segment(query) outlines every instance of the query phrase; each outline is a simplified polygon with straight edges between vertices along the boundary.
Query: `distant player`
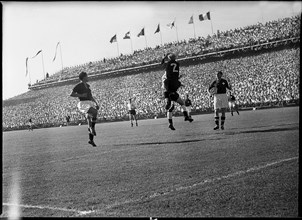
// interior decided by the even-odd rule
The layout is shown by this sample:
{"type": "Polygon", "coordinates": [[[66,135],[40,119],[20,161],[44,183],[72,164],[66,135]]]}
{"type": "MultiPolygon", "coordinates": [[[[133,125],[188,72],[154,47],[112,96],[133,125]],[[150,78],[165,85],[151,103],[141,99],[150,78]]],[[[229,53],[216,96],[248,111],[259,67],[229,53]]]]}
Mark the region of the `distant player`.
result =
{"type": "Polygon", "coordinates": [[[193,120],[188,115],[188,113],[184,104],[184,101],[180,98],[178,93],[177,92],[178,88],[181,86],[179,73],[179,64],[176,60],[176,55],[171,53],[168,53],[170,54],[164,56],[161,63],[165,66],[165,73],[162,77],[162,81],[163,85],[161,86],[165,89],[164,94],[164,96],[166,101],[166,105],[165,108],[167,112],[167,116],[169,124],[169,128],[172,130],[176,130],[175,129],[173,125],[172,114],[172,110],[173,112],[175,105],[173,104],[177,103],[180,104],[182,109],[183,109],[184,119],[186,121],[192,122],[193,120]]]}
{"type": "Polygon", "coordinates": [[[238,106],[235,101],[236,101],[236,98],[232,94],[230,91],[230,95],[228,100],[229,102],[229,108],[231,112],[232,117],[233,115],[233,111],[235,110],[239,116],[238,106]]]}
{"type": "Polygon", "coordinates": [[[70,121],[70,116],[68,115],[65,116],[66,122],[66,126],[68,126],[70,121]]]}
{"type": "Polygon", "coordinates": [[[185,106],[188,113],[189,118],[191,119],[192,118],[191,115],[192,102],[191,101],[189,98],[189,94],[186,94],[186,98],[184,102],[185,102],[185,106]]]}
{"type": "Polygon", "coordinates": [[[88,76],[86,72],[81,72],[79,75],[79,79],[82,81],[79,83],[74,87],[70,96],[73,97],[78,97],[80,101],[79,102],[77,106],[80,112],[84,114],[87,120],[88,124],[89,139],[88,143],[95,147],[96,145],[93,140],[94,136],[96,136],[95,128],[95,124],[97,119],[97,112],[99,108],[99,106],[95,99],[93,97],[91,93],[90,86],[87,82],[88,82],[88,76]]]}
{"type": "Polygon", "coordinates": [[[131,98],[130,98],[127,104],[128,112],[129,115],[129,119],[131,123],[131,127],[133,127],[133,121],[137,122],[136,123],[136,126],[138,126],[137,117],[136,111],[136,107],[134,103],[131,98]]]}
{"type": "Polygon", "coordinates": [[[215,130],[219,129],[219,108],[221,111],[221,129],[224,130],[225,116],[226,109],[228,108],[228,98],[226,92],[227,89],[231,90],[232,89],[230,85],[229,86],[228,81],[222,78],[223,73],[220,70],[217,74],[217,79],[213,82],[211,84],[208,89],[208,93],[211,97],[212,96],[211,92],[214,87],[214,106],[215,118],[215,122],[216,126],[214,127],[214,131],[215,130]]]}
{"type": "Polygon", "coordinates": [[[29,131],[33,131],[33,123],[31,118],[29,118],[28,125],[28,129],[29,131]]]}

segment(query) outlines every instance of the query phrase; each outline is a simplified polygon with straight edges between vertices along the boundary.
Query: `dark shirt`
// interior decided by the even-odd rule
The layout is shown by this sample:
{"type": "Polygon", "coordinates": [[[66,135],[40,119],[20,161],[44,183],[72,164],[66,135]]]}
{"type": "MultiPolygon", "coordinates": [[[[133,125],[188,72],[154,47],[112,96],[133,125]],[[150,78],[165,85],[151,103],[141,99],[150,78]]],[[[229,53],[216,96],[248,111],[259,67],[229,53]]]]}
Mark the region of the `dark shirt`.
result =
{"type": "Polygon", "coordinates": [[[177,81],[178,81],[179,77],[179,63],[176,61],[169,60],[171,61],[167,62],[166,67],[166,75],[168,80],[177,81]]]}
{"type": "Polygon", "coordinates": [[[236,100],[234,96],[232,95],[231,94],[230,100],[233,102],[236,100]]]}
{"type": "Polygon", "coordinates": [[[218,88],[217,89],[217,94],[225,94],[226,92],[227,87],[229,90],[230,88],[227,81],[225,79],[221,79],[218,83],[218,80],[216,80],[210,85],[209,90],[210,90],[214,87],[218,88]]]}
{"type": "Polygon", "coordinates": [[[174,60],[167,61],[165,69],[166,73],[165,87],[167,91],[172,92],[176,92],[180,86],[181,84],[179,80],[179,64],[178,62],[174,60]]]}
{"type": "Polygon", "coordinates": [[[80,101],[88,100],[92,100],[92,96],[90,88],[90,87],[86,82],[87,87],[85,86],[83,82],[80,83],[79,83],[73,88],[73,92],[80,94],[82,94],[87,93],[87,97],[77,97],[81,100],[80,101]]]}
{"type": "Polygon", "coordinates": [[[190,99],[186,99],[185,102],[185,106],[188,106],[186,107],[191,106],[192,106],[191,100],[190,99]]]}

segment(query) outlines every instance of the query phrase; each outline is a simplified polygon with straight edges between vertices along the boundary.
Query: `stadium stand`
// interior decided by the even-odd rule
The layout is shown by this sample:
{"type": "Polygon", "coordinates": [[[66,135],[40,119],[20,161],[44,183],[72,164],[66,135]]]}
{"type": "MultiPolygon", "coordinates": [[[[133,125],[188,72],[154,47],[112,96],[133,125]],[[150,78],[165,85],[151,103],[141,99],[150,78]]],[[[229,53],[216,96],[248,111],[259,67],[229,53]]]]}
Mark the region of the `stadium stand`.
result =
{"type": "MultiPolygon", "coordinates": [[[[205,38],[191,39],[187,42],[185,41],[169,43],[164,45],[137,51],[130,55],[122,55],[118,57],[66,68],[63,73],[57,72],[45,80],[30,86],[31,91],[3,101],[3,131],[15,129],[24,129],[29,118],[33,119],[34,124],[38,127],[58,126],[64,124],[66,115],[71,115],[70,124],[84,123],[83,116],[77,111],[76,107],[78,100],[69,96],[73,87],[78,81],[77,75],[81,71],[86,71],[91,79],[90,84],[95,97],[101,105],[98,115],[99,121],[128,120],[126,102],[130,95],[135,97],[140,118],[164,117],[165,113],[161,87],[161,78],[163,71],[158,63],[163,55],[163,51],[177,51],[179,58],[180,66],[180,74],[184,76],[181,81],[186,86],[181,88],[180,94],[189,93],[193,104],[192,113],[212,112],[212,105],[206,90],[210,82],[215,78],[217,70],[222,70],[230,80],[234,89],[234,93],[240,108],[252,107],[279,106],[294,104],[299,104],[300,60],[300,25],[301,15],[290,18],[285,18],[263,24],[259,23],[251,26],[223,32],[219,32],[219,36],[215,35],[205,38]]],[[[177,109],[176,114],[180,114],[180,109],[177,109]]]]}

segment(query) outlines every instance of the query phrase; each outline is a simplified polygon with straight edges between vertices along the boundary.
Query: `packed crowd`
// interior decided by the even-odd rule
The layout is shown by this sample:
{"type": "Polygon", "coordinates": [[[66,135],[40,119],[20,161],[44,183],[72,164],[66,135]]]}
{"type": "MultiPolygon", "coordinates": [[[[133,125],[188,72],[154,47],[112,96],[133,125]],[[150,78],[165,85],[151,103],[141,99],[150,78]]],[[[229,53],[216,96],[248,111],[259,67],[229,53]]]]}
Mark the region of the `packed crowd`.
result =
{"type": "MultiPolygon", "coordinates": [[[[217,71],[221,70],[233,86],[233,93],[237,99],[237,103],[240,107],[249,106],[281,103],[294,100],[299,100],[300,64],[300,47],[290,47],[278,50],[261,52],[247,56],[226,57],[217,61],[205,60],[197,64],[180,67],[180,74],[183,75],[181,82],[186,86],[180,88],[180,93],[183,98],[187,92],[193,104],[192,111],[197,113],[212,110],[212,99],[208,96],[206,91],[209,85],[215,78],[217,71]]],[[[130,97],[134,97],[138,113],[140,118],[152,118],[155,116],[165,115],[164,102],[161,86],[161,77],[165,71],[161,70],[152,71],[146,70],[138,74],[126,75],[98,80],[89,82],[92,89],[92,93],[100,105],[100,109],[98,115],[99,120],[128,120],[126,102],[130,97]]],[[[70,85],[51,87],[39,90],[33,90],[19,96],[8,102],[3,102],[3,129],[8,128],[25,126],[29,118],[32,118],[35,124],[44,124],[55,126],[59,124],[63,124],[67,115],[71,117],[70,122],[80,123],[84,118],[82,114],[80,114],[76,108],[78,100],[69,96],[74,85],[70,85]]],[[[180,112],[179,107],[176,112],[180,112]]]]}
{"type": "MultiPolygon", "coordinates": [[[[96,74],[126,68],[161,62],[160,59],[165,52],[172,51],[177,54],[179,58],[184,58],[221,50],[237,48],[244,46],[253,45],[283,39],[294,37],[300,37],[300,30],[301,16],[297,15],[289,18],[285,18],[274,21],[267,22],[264,24],[260,23],[241,28],[238,28],[225,31],[219,31],[211,36],[209,34],[206,38],[200,37],[193,39],[185,40],[178,42],[167,43],[161,46],[157,46],[154,48],[146,48],[142,50],[136,50],[133,54],[123,55],[108,59],[105,58],[101,60],[71,67],[64,68],[63,72],[59,71],[51,75],[45,80],[48,82],[57,81],[61,79],[66,79],[74,77],[81,71],[85,71],[89,74],[96,74]]],[[[38,83],[43,83],[46,81],[44,80],[38,83]]]]}

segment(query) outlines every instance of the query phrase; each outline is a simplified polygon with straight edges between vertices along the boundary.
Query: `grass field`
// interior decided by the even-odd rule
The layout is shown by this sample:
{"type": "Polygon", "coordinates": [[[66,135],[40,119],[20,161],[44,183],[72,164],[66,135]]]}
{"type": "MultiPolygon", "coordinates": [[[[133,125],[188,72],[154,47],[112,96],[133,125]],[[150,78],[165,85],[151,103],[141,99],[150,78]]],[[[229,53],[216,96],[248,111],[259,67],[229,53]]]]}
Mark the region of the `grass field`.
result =
{"type": "Polygon", "coordinates": [[[87,126],[74,126],[57,128],[39,129],[32,131],[15,131],[3,133],[3,210],[2,217],[12,216],[33,217],[43,216],[62,217],[179,217],[298,217],[299,142],[299,107],[289,107],[250,111],[241,111],[240,115],[227,113],[225,130],[214,131],[214,114],[193,116],[195,121],[191,123],[183,121],[182,117],[174,118],[175,132],[168,129],[167,119],[141,120],[138,127],[131,127],[129,122],[102,123],[96,125],[97,135],[94,140],[98,146],[94,148],[88,144],[87,126]]]}

